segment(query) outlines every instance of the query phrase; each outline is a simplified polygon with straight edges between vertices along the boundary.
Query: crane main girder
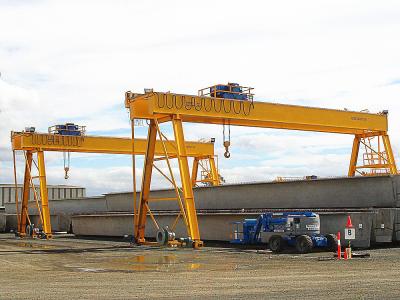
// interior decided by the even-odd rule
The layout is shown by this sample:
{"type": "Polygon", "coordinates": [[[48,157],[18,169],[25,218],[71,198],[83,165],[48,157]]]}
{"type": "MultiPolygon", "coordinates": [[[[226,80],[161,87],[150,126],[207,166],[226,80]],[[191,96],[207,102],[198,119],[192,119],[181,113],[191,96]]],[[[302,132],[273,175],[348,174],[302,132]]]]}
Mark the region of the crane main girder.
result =
{"type": "Polygon", "coordinates": [[[388,128],[387,115],[369,113],[291,105],[265,102],[247,101],[167,93],[154,92],[141,95],[134,94],[134,96],[128,92],[125,101],[126,107],[130,109],[131,119],[157,119],[161,122],[170,120],[169,115],[179,115],[183,122],[215,124],[227,124],[241,126],[271,128],[349,134],[364,134],[368,132],[386,132],[388,128]]]}
{"type": "MultiPolygon", "coordinates": [[[[132,154],[132,139],[128,138],[93,136],[70,136],[53,134],[35,133],[23,133],[13,132],[11,136],[13,150],[23,150],[35,152],[39,150],[44,151],[55,151],[95,153],[112,154],[132,154]]],[[[188,141],[185,143],[188,156],[198,158],[214,156],[214,144],[210,142],[194,142],[188,141]]],[[[135,154],[144,155],[146,151],[147,143],[147,139],[141,139],[135,138],[134,145],[135,154]]],[[[166,143],[168,153],[176,155],[176,143],[173,141],[166,143]]],[[[155,147],[155,155],[163,155],[162,145],[161,142],[157,141],[155,147]]]]}

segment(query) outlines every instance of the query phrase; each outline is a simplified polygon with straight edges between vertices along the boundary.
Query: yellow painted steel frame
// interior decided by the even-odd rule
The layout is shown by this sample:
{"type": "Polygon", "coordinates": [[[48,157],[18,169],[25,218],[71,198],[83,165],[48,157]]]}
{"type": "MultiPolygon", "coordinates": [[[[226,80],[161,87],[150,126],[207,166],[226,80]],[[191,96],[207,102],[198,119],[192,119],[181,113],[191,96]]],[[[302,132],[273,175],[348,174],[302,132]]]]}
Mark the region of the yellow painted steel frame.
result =
{"type": "Polygon", "coordinates": [[[355,176],[356,172],[359,172],[362,176],[364,173],[360,172],[359,169],[370,169],[373,171],[369,174],[375,175],[374,170],[382,169],[389,170],[383,174],[398,174],[398,172],[396,164],[389,137],[385,131],[381,133],[375,134],[368,133],[370,134],[355,135],[353,142],[352,152],[350,162],[348,174],[349,177],[355,176]],[[368,163],[370,164],[357,165],[359,154],[360,145],[361,143],[365,145],[370,151],[378,156],[379,162],[374,164],[368,163]],[[383,156],[381,152],[375,150],[365,143],[365,138],[378,137],[378,146],[379,148],[380,138],[382,139],[385,152],[386,156],[383,156]]]}
{"type": "MultiPolygon", "coordinates": [[[[185,141],[182,126],[182,122],[214,124],[283,129],[346,134],[351,134],[355,135],[349,169],[349,176],[354,176],[357,165],[358,152],[361,138],[367,136],[381,136],[388,156],[388,161],[387,165],[390,170],[391,174],[397,174],[397,170],[387,131],[388,127],[387,114],[381,113],[377,114],[291,105],[264,102],[246,101],[199,96],[170,93],[151,92],[143,94],[129,92],[125,93],[125,105],[130,111],[130,120],[145,119],[154,124],[172,121],[176,141],[179,149],[178,154],[179,166],[183,192],[188,215],[188,231],[194,242],[194,248],[202,244],[199,234],[196,212],[192,189],[195,180],[190,180],[185,150],[182,146],[185,141]]],[[[153,151],[154,135],[149,132],[147,157],[149,161],[143,171],[142,189],[146,189],[146,195],[140,197],[140,205],[145,205],[150,188],[153,151]]],[[[144,242],[144,230],[145,222],[140,222],[140,235],[134,234],[139,243],[144,242]]],[[[192,171],[197,172],[198,164],[195,159],[192,171]]]]}
{"type": "MultiPolygon", "coordinates": [[[[18,226],[18,232],[20,236],[25,236],[27,221],[30,223],[28,211],[28,205],[30,190],[32,188],[39,215],[39,220],[42,224],[43,230],[47,238],[51,238],[52,234],[45,169],[44,151],[97,153],[112,154],[136,154],[141,155],[145,154],[149,146],[146,139],[134,139],[134,143],[131,138],[123,138],[92,136],[62,136],[53,134],[49,134],[18,132],[12,132],[11,137],[13,151],[21,150],[26,152],[24,180],[20,212],[18,205],[18,196],[16,199],[18,226]],[[37,162],[38,176],[32,176],[33,153],[37,153],[37,162]],[[40,192],[38,196],[34,187],[33,179],[39,179],[40,192]],[[131,145],[135,144],[134,151],[131,145]]],[[[210,172],[213,178],[218,178],[211,183],[214,185],[220,185],[218,171],[214,162],[214,144],[202,142],[185,142],[184,147],[189,157],[194,157],[194,161],[210,160],[210,172]]],[[[178,156],[177,147],[174,141],[163,143],[157,140],[154,140],[153,156],[164,154],[164,149],[169,152],[171,156],[178,156]]],[[[196,180],[198,174],[193,172],[193,180],[196,180]]]]}

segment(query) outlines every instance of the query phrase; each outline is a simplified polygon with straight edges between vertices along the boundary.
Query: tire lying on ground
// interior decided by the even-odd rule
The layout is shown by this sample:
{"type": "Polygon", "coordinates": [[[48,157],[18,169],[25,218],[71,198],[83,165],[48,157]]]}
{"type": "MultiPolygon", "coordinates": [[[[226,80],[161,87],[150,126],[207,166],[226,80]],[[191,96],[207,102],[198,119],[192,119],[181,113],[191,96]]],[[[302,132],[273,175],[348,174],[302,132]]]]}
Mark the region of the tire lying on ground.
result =
{"type": "Polygon", "coordinates": [[[337,241],[338,243],[337,236],[334,234],[328,234],[325,236],[327,240],[327,250],[331,251],[335,251],[337,246],[337,241]]]}
{"type": "Polygon", "coordinates": [[[297,252],[302,254],[311,252],[313,247],[313,243],[311,238],[309,236],[305,235],[301,235],[296,238],[295,247],[297,251],[297,252]]]}
{"type": "Polygon", "coordinates": [[[272,252],[274,252],[278,253],[282,251],[284,247],[284,241],[282,237],[278,235],[275,235],[271,237],[268,243],[268,246],[272,252]]]}

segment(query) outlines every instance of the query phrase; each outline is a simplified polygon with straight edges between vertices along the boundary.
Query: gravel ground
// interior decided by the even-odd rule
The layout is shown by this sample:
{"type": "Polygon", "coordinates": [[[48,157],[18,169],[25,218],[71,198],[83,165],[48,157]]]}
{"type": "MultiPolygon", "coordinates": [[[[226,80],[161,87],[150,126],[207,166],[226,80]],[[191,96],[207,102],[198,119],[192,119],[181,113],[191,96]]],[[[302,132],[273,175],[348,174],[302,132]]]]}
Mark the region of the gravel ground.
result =
{"type": "Polygon", "coordinates": [[[70,237],[57,237],[50,241],[16,239],[11,234],[0,234],[0,299],[102,299],[163,298],[227,298],[242,299],[259,298],[300,299],[304,298],[325,299],[400,299],[400,248],[386,248],[369,250],[370,258],[360,258],[349,261],[339,261],[332,259],[333,253],[323,252],[301,255],[290,253],[275,255],[266,250],[213,247],[205,247],[201,250],[168,248],[132,247],[123,242],[75,239],[70,237]]]}

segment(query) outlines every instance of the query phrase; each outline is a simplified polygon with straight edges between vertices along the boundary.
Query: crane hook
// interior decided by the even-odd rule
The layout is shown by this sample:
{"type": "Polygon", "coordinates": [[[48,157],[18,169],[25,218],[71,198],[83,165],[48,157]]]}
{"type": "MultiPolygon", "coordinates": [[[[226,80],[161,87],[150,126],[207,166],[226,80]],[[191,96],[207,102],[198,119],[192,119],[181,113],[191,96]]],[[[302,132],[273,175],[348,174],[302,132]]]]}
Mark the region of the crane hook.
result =
{"type": "Polygon", "coordinates": [[[64,178],[67,179],[69,178],[68,171],[69,173],[70,165],[70,152],[63,152],[64,164],[64,168],[65,174],[64,178]]]}
{"type": "Polygon", "coordinates": [[[229,158],[230,156],[229,148],[230,146],[230,124],[226,125],[228,126],[228,139],[226,139],[225,128],[225,122],[223,125],[223,145],[225,148],[225,152],[224,154],[225,158],[229,158]]]}
{"type": "Polygon", "coordinates": [[[230,141],[224,141],[223,146],[224,144],[225,149],[225,153],[224,154],[225,158],[229,158],[230,156],[229,148],[230,144],[230,141]]]}
{"type": "Polygon", "coordinates": [[[64,168],[65,174],[64,178],[67,179],[69,178],[68,171],[69,173],[69,167],[66,167],[64,168]]]}

